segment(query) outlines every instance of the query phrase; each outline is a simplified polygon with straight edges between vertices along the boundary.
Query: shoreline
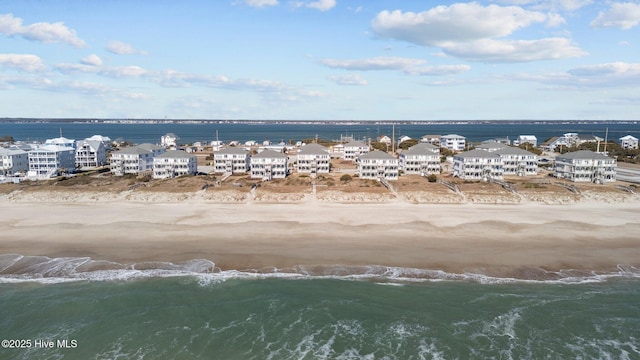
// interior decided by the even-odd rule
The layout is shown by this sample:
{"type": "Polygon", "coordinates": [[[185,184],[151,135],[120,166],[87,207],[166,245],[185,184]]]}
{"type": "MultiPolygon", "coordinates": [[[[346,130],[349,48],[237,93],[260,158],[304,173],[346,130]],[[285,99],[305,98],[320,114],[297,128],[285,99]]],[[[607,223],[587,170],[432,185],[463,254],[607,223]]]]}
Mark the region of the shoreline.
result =
{"type": "Polygon", "coordinates": [[[236,202],[228,203],[209,201],[194,195],[177,200],[180,194],[150,193],[123,201],[121,195],[105,200],[95,200],[90,193],[28,192],[39,196],[18,197],[11,193],[0,196],[0,254],[17,254],[31,256],[90,258],[94,261],[109,261],[126,265],[153,262],[181,263],[197,259],[211,260],[221,270],[269,271],[273,269],[314,268],[321,272],[336,266],[357,267],[378,266],[443,271],[450,273],[479,273],[496,277],[536,278],[547,272],[570,270],[581,272],[616,272],[619,265],[640,267],[640,219],[637,215],[640,205],[637,195],[626,197],[626,201],[603,202],[588,200],[562,205],[548,205],[532,202],[513,204],[418,204],[401,200],[361,203],[338,203],[304,199],[289,203],[236,202]]]}

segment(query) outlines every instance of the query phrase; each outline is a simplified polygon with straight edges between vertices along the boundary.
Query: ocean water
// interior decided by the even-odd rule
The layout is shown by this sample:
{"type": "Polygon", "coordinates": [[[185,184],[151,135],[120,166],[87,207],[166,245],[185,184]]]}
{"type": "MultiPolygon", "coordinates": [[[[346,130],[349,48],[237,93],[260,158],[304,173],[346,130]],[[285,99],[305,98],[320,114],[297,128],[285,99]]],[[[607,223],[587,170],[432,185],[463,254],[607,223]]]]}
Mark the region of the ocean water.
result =
{"type": "Polygon", "coordinates": [[[84,258],[51,258],[2,255],[0,264],[0,339],[7,339],[0,351],[0,359],[640,359],[640,269],[621,266],[618,272],[607,274],[554,274],[541,280],[491,278],[478,274],[448,274],[438,271],[376,267],[365,269],[337,269],[314,274],[302,268],[285,273],[276,271],[268,273],[221,271],[209,260],[196,260],[182,264],[144,264],[124,268],[84,258]]]}
{"type": "MultiPolygon", "coordinates": [[[[173,132],[180,137],[179,142],[185,144],[201,141],[208,143],[216,138],[216,130],[219,140],[226,142],[234,140],[243,142],[251,140],[259,141],[270,140],[274,142],[309,139],[317,136],[322,139],[332,140],[337,139],[344,135],[353,137],[358,140],[392,134],[392,125],[364,124],[344,125],[326,124],[142,124],[66,123],[13,123],[0,121],[0,136],[13,136],[15,140],[28,141],[42,141],[60,136],[60,131],[67,138],[79,140],[98,134],[114,139],[121,138],[133,143],[160,143],[160,137],[169,132],[173,132]]],[[[467,137],[468,141],[477,142],[497,137],[514,139],[521,135],[536,135],[540,143],[553,136],[559,136],[568,132],[605,137],[608,129],[608,139],[615,140],[629,134],[640,138],[640,122],[619,123],[569,122],[547,123],[516,122],[504,123],[472,124],[468,123],[428,124],[404,124],[395,126],[395,133],[397,137],[405,135],[418,139],[427,134],[438,134],[442,135],[454,133],[467,137]]]]}

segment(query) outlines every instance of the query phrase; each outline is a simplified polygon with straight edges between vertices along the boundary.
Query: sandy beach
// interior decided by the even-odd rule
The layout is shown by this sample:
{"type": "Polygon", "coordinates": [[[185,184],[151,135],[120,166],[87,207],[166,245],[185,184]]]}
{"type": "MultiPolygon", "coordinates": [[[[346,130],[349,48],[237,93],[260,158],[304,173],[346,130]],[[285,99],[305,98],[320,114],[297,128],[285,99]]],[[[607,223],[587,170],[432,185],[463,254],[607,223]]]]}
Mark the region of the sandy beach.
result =
{"type": "MultiPolygon", "coordinates": [[[[57,257],[87,257],[127,264],[160,261],[178,263],[194,259],[209,259],[222,269],[270,271],[276,268],[282,271],[300,266],[318,270],[338,266],[367,266],[372,265],[441,270],[454,273],[475,272],[499,276],[534,277],[541,271],[575,270],[580,271],[614,271],[618,265],[640,266],[640,201],[635,194],[613,202],[585,200],[566,205],[548,205],[537,202],[513,204],[416,204],[403,198],[378,202],[340,203],[303,195],[292,202],[221,202],[206,196],[203,192],[180,194],[156,193],[121,194],[92,192],[35,192],[5,194],[0,199],[0,253],[57,257]]],[[[292,198],[281,194],[280,199],[292,198]]]]}

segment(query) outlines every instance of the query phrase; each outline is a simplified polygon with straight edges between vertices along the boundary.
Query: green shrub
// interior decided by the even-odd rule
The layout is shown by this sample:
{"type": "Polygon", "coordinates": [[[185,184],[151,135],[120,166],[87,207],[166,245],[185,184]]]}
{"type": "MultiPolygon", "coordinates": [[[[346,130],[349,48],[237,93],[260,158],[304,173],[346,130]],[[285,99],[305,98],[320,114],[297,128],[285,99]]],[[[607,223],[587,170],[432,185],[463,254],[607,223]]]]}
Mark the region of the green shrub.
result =
{"type": "Polygon", "coordinates": [[[352,177],[348,174],[344,174],[340,177],[340,181],[345,183],[351,181],[352,179],[352,177]]]}

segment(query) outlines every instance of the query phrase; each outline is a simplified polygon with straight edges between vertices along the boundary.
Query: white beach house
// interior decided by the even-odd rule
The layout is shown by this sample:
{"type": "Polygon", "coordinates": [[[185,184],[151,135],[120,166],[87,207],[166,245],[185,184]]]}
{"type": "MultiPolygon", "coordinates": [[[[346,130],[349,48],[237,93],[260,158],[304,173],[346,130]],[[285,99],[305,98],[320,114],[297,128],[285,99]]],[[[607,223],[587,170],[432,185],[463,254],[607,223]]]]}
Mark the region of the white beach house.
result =
{"type": "Polygon", "coordinates": [[[509,146],[503,143],[495,141],[487,141],[482,143],[475,146],[475,149],[483,150],[489,152],[493,152],[504,149],[509,147],[509,146]]]}
{"type": "Polygon", "coordinates": [[[358,158],[358,171],[360,179],[370,179],[377,180],[382,178],[388,180],[397,180],[399,176],[399,160],[385,152],[374,150],[374,151],[363,154],[358,158]]]}
{"type": "Polygon", "coordinates": [[[445,135],[441,136],[441,142],[440,146],[453,151],[461,151],[465,149],[466,143],[466,137],[455,134],[445,135]]]}
{"type": "Polygon", "coordinates": [[[344,145],[344,160],[350,160],[355,162],[362,154],[369,153],[370,149],[369,145],[356,141],[352,141],[344,145]]]}
{"type": "Polygon", "coordinates": [[[265,150],[257,154],[251,156],[250,161],[250,177],[254,179],[270,180],[275,179],[284,178],[287,176],[288,162],[288,158],[285,154],[269,150],[265,150]]]}
{"type": "Polygon", "coordinates": [[[616,159],[597,153],[587,150],[582,150],[558,155],[555,160],[554,176],[575,182],[592,182],[602,184],[616,181],[616,171],[617,163],[616,159]]]}
{"type": "Polygon", "coordinates": [[[103,142],[94,140],[85,139],[77,143],[75,153],[75,159],[76,167],[81,169],[86,168],[93,168],[103,166],[106,164],[106,150],[103,142]]]}
{"type": "Polygon", "coordinates": [[[61,137],[56,138],[48,139],[45,141],[45,145],[53,145],[62,147],[66,147],[75,148],[76,143],[75,140],[66,138],[61,136],[61,137]]]}
{"type": "Polygon", "coordinates": [[[419,142],[424,143],[429,143],[435,146],[440,147],[441,145],[441,135],[423,135],[419,141],[419,142]]]}
{"type": "Polygon", "coordinates": [[[178,144],[176,143],[179,139],[179,137],[173,133],[168,133],[162,136],[161,137],[161,146],[165,148],[169,148],[176,149],[178,144]]]}
{"type": "Polygon", "coordinates": [[[508,147],[494,151],[494,153],[499,155],[502,161],[503,174],[506,175],[529,176],[537,175],[538,171],[537,159],[537,155],[517,147],[506,146],[508,147]]]}
{"type": "Polygon", "coordinates": [[[110,168],[113,175],[120,176],[127,174],[139,174],[146,171],[152,172],[153,166],[153,158],[165,152],[165,149],[151,144],[140,144],[142,145],[127,147],[112,154],[110,160],[110,168]]]}
{"type": "Polygon", "coordinates": [[[52,178],[63,172],[71,172],[75,171],[75,151],[72,147],[53,145],[44,145],[28,152],[29,166],[28,176],[44,179],[52,178]]]}
{"type": "Polygon", "coordinates": [[[26,173],[29,169],[29,159],[28,154],[26,151],[18,149],[8,149],[0,147],[0,175],[11,176],[15,175],[19,173],[26,173]]]}
{"type": "Polygon", "coordinates": [[[228,173],[237,174],[250,172],[250,159],[249,152],[242,148],[238,147],[228,147],[213,153],[214,161],[214,168],[216,173],[228,173]]]}
{"type": "Polygon", "coordinates": [[[439,174],[441,168],[440,153],[440,149],[437,147],[428,143],[419,143],[400,153],[399,158],[399,168],[406,174],[418,174],[422,175],[439,174]]]}
{"type": "Polygon", "coordinates": [[[164,153],[153,158],[153,179],[161,179],[172,178],[185,175],[194,175],[197,171],[197,163],[196,156],[192,155],[180,150],[169,150],[164,153]]]}
{"type": "Polygon", "coordinates": [[[316,174],[329,173],[330,169],[330,161],[331,157],[328,149],[322,145],[316,144],[307,144],[300,149],[297,154],[297,162],[296,166],[297,172],[302,173],[316,174]]]}
{"type": "Polygon", "coordinates": [[[513,141],[513,146],[518,146],[525,143],[529,143],[532,147],[537,147],[537,137],[534,135],[519,135],[517,139],[513,141]]]}
{"type": "Polygon", "coordinates": [[[627,135],[618,139],[622,148],[627,149],[638,149],[638,138],[635,137],[630,135],[627,135]]]}
{"type": "Polygon", "coordinates": [[[494,152],[492,153],[479,149],[475,149],[470,151],[464,152],[454,155],[453,159],[453,175],[466,180],[487,180],[491,178],[501,180],[503,179],[503,175],[502,160],[500,156],[494,152]]]}

